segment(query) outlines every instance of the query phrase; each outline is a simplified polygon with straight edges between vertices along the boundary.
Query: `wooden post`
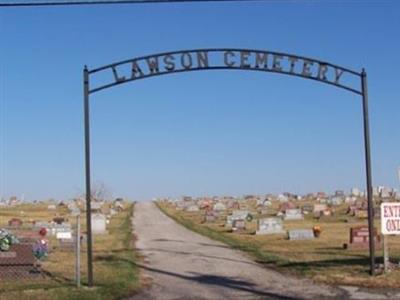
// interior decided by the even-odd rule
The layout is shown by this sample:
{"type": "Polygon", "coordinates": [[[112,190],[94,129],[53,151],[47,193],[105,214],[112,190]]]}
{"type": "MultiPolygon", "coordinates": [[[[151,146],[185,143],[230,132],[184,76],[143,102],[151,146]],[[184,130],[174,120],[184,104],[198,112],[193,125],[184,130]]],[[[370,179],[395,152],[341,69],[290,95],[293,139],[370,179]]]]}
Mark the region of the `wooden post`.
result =
{"type": "Polygon", "coordinates": [[[389,269],[389,254],[388,239],[387,235],[383,235],[383,243],[384,261],[384,272],[387,273],[389,269]]]}

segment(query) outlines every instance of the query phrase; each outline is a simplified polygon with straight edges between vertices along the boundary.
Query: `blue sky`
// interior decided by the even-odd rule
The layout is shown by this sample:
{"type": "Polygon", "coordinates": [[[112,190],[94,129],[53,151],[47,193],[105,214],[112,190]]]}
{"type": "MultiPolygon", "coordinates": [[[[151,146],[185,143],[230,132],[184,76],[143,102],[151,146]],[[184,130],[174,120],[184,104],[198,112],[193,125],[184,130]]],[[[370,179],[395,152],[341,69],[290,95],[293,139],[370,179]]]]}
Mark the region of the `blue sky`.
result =
{"type": "MultiPolygon", "coordinates": [[[[25,199],[70,198],[80,194],[84,188],[82,70],[85,64],[92,68],[121,60],[164,51],[212,47],[234,47],[279,51],[317,58],[357,70],[363,67],[368,71],[373,172],[373,185],[398,186],[396,174],[400,161],[399,85],[400,49],[400,4],[396,1],[271,1],[248,3],[210,3],[160,4],[0,9],[0,133],[1,137],[0,178],[0,196],[25,195],[25,199]]],[[[348,189],[354,185],[364,189],[365,183],[361,100],[359,96],[315,81],[269,73],[216,71],[205,71],[156,77],[126,84],[95,94],[91,97],[92,181],[105,183],[114,196],[124,196],[139,200],[162,196],[264,193],[287,191],[302,193],[321,190],[348,189]]]]}

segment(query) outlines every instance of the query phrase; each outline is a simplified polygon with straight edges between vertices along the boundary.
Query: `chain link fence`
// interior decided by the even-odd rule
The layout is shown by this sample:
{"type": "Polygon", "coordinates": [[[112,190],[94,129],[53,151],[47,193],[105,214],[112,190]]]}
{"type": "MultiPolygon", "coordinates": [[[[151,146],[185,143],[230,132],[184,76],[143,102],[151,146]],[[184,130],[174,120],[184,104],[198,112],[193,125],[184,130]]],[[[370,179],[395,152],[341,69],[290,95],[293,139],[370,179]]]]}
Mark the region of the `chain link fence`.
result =
{"type": "MultiPolygon", "coordinates": [[[[33,204],[2,208],[0,214],[0,292],[22,289],[35,285],[46,287],[61,285],[71,285],[75,283],[76,277],[77,247],[77,223],[78,217],[72,215],[70,211],[63,206],[47,205],[36,205],[33,204]]],[[[79,248],[80,253],[84,254],[86,237],[80,234],[78,238],[80,243],[79,248]]]]}
{"type": "Polygon", "coordinates": [[[92,202],[93,259],[94,289],[77,288],[80,281],[82,286],[88,285],[87,257],[86,219],[84,209],[84,201],[78,204],[68,203],[66,205],[43,203],[20,204],[15,206],[3,205],[0,210],[0,300],[30,299],[34,300],[53,299],[65,300],[70,299],[97,299],[104,300],[124,298],[139,286],[139,271],[136,265],[136,256],[133,245],[132,225],[133,203],[117,201],[111,202],[92,202]],[[82,211],[82,216],[77,215],[77,211],[82,211]]]}

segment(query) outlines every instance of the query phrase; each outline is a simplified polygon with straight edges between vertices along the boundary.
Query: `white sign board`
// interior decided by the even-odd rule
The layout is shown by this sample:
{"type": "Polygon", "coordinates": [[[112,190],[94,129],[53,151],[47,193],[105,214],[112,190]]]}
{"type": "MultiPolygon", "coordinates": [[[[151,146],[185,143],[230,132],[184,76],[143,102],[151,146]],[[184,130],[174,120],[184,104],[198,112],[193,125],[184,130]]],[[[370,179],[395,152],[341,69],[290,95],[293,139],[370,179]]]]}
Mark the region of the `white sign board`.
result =
{"type": "Polygon", "coordinates": [[[59,239],[71,239],[72,237],[72,236],[71,232],[59,232],[56,234],[56,238],[59,239]]]}
{"type": "Polygon", "coordinates": [[[381,230],[382,234],[387,235],[399,235],[400,233],[400,202],[389,202],[385,203],[385,202],[381,204],[381,230]]]}

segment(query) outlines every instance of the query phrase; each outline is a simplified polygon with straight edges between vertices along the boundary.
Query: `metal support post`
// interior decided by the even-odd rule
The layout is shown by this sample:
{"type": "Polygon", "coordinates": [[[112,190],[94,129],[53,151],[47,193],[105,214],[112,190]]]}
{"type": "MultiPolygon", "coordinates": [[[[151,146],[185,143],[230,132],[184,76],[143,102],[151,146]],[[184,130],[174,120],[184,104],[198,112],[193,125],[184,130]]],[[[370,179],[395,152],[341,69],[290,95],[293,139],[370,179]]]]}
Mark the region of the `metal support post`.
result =
{"type": "Polygon", "coordinates": [[[86,213],[87,235],[87,257],[88,279],[88,285],[89,287],[93,286],[93,268],[92,245],[92,240],[91,217],[91,193],[90,170],[90,130],[89,107],[89,73],[86,65],[83,72],[84,78],[84,118],[85,146],[85,152],[86,190],[86,213]]]}
{"type": "Polygon", "coordinates": [[[370,268],[370,274],[375,276],[375,249],[374,226],[374,214],[372,186],[371,166],[370,139],[369,125],[368,102],[367,79],[367,75],[364,69],[362,69],[361,77],[363,108],[364,137],[366,172],[367,195],[368,205],[368,217],[369,239],[370,268]]]}

